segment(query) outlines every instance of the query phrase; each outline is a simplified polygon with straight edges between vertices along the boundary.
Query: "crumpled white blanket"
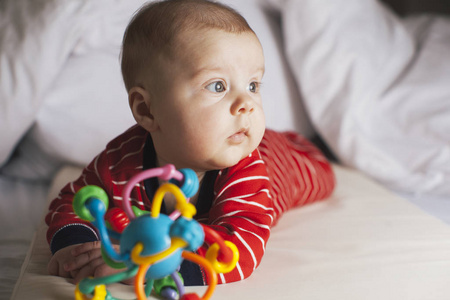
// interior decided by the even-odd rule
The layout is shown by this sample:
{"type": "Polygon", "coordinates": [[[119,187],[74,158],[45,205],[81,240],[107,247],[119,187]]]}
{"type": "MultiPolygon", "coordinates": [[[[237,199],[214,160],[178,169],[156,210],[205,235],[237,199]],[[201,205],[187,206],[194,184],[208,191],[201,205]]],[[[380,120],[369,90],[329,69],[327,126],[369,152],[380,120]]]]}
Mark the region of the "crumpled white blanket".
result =
{"type": "MultiPolygon", "coordinates": [[[[37,148],[54,148],[59,136],[63,134],[75,140],[88,132],[99,140],[106,142],[113,134],[114,129],[119,130],[124,124],[132,124],[132,117],[119,112],[127,109],[126,94],[121,81],[118,57],[120,38],[123,34],[123,24],[127,23],[131,15],[144,1],[130,1],[44,0],[38,1],[16,0],[3,1],[0,13],[0,71],[0,127],[9,129],[0,131],[0,166],[6,162],[19,142],[30,129],[32,125],[36,125],[28,135],[36,137],[33,142],[37,148]],[[111,134],[105,136],[105,130],[91,124],[106,117],[118,120],[107,125],[111,134]],[[120,95],[124,101],[117,103],[100,96],[106,93],[120,95]],[[118,73],[118,80],[113,81],[105,77],[105,73],[118,73]],[[86,68],[79,58],[88,57],[91,68],[86,68]],[[74,116],[82,120],[75,124],[74,116]],[[58,132],[57,128],[63,128],[65,133],[58,132]],[[93,121],[93,111],[98,119],[93,121]]],[[[66,145],[67,156],[73,154],[78,160],[82,157],[93,156],[99,150],[82,152],[70,152],[70,146],[66,145]]],[[[61,155],[49,152],[58,159],[61,155]]],[[[89,144],[84,147],[89,150],[89,144]]]]}
{"type": "Polygon", "coordinates": [[[434,16],[413,16],[402,20],[375,0],[352,0],[274,1],[281,11],[287,56],[303,96],[305,105],[314,126],[342,163],[359,169],[394,190],[419,195],[437,195],[450,197],[450,18],[434,16]]]}

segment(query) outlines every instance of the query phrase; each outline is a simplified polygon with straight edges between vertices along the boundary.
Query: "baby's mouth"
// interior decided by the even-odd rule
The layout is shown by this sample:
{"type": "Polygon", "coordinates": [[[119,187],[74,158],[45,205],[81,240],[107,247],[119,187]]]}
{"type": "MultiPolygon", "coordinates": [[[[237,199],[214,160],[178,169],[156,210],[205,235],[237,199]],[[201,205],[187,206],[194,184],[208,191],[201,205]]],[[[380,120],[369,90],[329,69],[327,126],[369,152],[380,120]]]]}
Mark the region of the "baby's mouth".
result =
{"type": "Polygon", "coordinates": [[[249,129],[247,128],[242,128],[230,136],[229,137],[228,139],[234,144],[239,144],[243,142],[248,136],[249,129]]]}

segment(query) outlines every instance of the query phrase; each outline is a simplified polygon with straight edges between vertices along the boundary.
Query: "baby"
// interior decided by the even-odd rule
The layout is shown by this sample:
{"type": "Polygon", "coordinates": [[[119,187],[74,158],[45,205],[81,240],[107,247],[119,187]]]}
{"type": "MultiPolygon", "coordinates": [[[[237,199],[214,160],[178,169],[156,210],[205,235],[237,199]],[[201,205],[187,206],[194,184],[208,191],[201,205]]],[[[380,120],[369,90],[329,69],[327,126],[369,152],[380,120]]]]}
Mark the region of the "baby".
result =
{"type": "MultiPolygon", "coordinates": [[[[232,272],[219,275],[219,284],[245,279],[254,271],[261,261],[272,227],[283,212],[290,208],[325,198],[331,194],[335,184],[332,168],[320,151],[305,139],[295,133],[279,133],[266,129],[260,91],[260,87],[264,72],[264,54],[259,40],[244,18],[232,9],[224,5],[204,0],[171,0],[150,3],[139,10],[128,26],[123,39],[122,70],[130,107],[137,124],[110,142],[106,147],[85,169],[77,180],[66,185],[57,198],[52,201],[46,221],[49,227],[47,237],[53,256],[48,265],[49,274],[72,278],[77,282],[87,276],[99,277],[118,272],[103,263],[98,235],[90,224],[80,219],[72,212],[73,195],[84,186],[93,184],[102,187],[110,197],[110,206],[122,207],[121,193],[127,180],[140,171],[171,163],[177,168],[192,168],[196,173],[200,183],[199,193],[190,199],[197,209],[197,220],[215,229],[223,238],[232,242],[239,248],[240,256],[237,266],[232,272]]],[[[132,204],[142,209],[149,210],[153,196],[159,184],[158,179],[149,179],[135,186],[131,194],[132,204]]],[[[201,269],[192,263],[183,262],[180,271],[186,285],[203,285],[208,283],[201,269]]],[[[174,199],[167,195],[164,200],[162,211],[168,214],[174,210],[174,199]]],[[[206,249],[200,248],[197,253],[204,255],[206,249]]]]}

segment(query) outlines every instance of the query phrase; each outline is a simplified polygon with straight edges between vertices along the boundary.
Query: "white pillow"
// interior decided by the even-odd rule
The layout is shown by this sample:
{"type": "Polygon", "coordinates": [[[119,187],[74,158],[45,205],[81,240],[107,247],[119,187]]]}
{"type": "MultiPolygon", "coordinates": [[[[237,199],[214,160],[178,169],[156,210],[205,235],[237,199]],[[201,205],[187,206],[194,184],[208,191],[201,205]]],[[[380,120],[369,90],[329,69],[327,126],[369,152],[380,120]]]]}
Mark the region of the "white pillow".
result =
{"type": "MultiPolygon", "coordinates": [[[[105,146],[108,141],[125,130],[134,123],[123,84],[119,67],[119,55],[123,32],[132,15],[145,2],[141,0],[123,1],[111,5],[106,0],[90,3],[78,11],[70,11],[66,21],[73,30],[54,22],[45,27],[39,28],[34,31],[25,30],[25,41],[33,31],[35,41],[40,44],[43,52],[50,51],[44,55],[53,57],[62,46],[68,54],[63,65],[50,65],[50,69],[58,69],[46,82],[45,93],[40,93],[33,113],[27,118],[28,122],[16,135],[18,139],[34,120],[35,124],[20,147],[21,156],[32,162],[38,159],[37,155],[49,157],[59,162],[86,164],[105,146]],[[77,33],[65,38],[71,42],[63,45],[58,37],[67,35],[73,31],[77,33]],[[40,41],[38,37],[46,37],[54,31],[56,38],[40,41]],[[47,49],[44,42],[50,44],[47,49]]],[[[301,103],[295,81],[283,56],[280,24],[270,18],[258,1],[249,1],[227,0],[225,2],[243,14],[258,35],[264,48],[266,60],[266,74],[263,80],[262,91],[268,127],[280,130],[295,130],[309,136],[314,133],[301,103]]],[[[24,56],[33,56],[32,49],[24,48],[24,53],[14,59],[20,60],[24,56]]],[[[58,2],[60,10],[65,11],[71,2],[58,2]]],[[[30,75],[30,79],[40,78],[42,73],[38,70],[30,75]]],[[[54,15],[46,16],[46,11],[40,11],[43,15],[38,17],[44,19],[54,15]]],[[[22,106],[21,99],[13,99],[22,106]]],[[[16,21],[27,24],[27,19],[16,21]]],[[[43,90],[42,83],[35,83],[43,90]]],[[[33,90],[29,90],[29,95],[34,96],[33,90]]]]}
{"type": "Polygon", "coordinates": [[[406,192],[450,195],[450,23],[448,19],[428,18],[405,21],[400,19],[378,2],[374,0],[316,0],[296,1],[292,0],[280,5],[282,16],[287,56],[302,92],[306,106],[315,127],[342,162],[358,168],[393,189],[406,192]]]}
{"type": "Polygon", "coordinates": [[[73,15],[83,13],[88,5],[82,1],[48,1],[4,0],[0,8],[0,129],[0,166],[6,162],[18,142],[33,123],[36,115],[43,101],[47,89],[52,87],[54,81],[70,54],[75,43],[79,38],[81,33],[80,24],[73,15]]]}

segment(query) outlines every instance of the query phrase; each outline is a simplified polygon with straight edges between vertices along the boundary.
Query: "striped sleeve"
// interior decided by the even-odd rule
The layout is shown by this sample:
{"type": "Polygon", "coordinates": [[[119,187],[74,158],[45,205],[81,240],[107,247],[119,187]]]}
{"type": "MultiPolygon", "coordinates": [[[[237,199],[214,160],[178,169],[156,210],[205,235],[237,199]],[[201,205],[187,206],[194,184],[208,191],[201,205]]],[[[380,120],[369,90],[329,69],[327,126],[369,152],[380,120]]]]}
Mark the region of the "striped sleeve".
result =
{"type": "Polygon", "coordinates": [[[273,192],[275,215],[275,220],[280,217],[282,213],[295,206],[300,206],[327,198],[332,192],[335,186],[335,180],[334,173],[330,164],[321,151],[305,138],[295,133],[291,132],[278,133],[267,129],[259,148],[262,157],[266,164],[273,192]]]}
{"type": "Polygon", "coordinates": [[[250,276],[259,264],[265,251],[266,244],[270,234],[270,227],[273,221],[273,208],[270,193],[270,185],[264,162],[257,149],[253,153],[233,167],[221,171],[216,181],[215,188],[215,199],[209,214],[208,224],[214,229],[226,240],[233,242],[239,250],[240,258],[235,269],[228,274],[219,274],[219,282],[224,283],[241,280],[250,276]]]}
{"type": "MultiPolygon", "coordinates": [[[[109,208],[116,206],[122,207],[122,191],[128,179],[135,174],[142,170],[142,165],[143,149],[145,141],[146,133],[138,127],[133,127],[109,143],[104,151],[99,154],[83,171],[78,179],[69,183],[62,189],[57,197],[50,204],[45,220],[48,226],[47,235],[47,240],[53,253],[62,248],[75,244],[98,240],[98,238],[95,227],[90,223],[82,220],[73,211],[72,204],[74,195],[83,187],[89,185],[95,185],[101,187],[108,194],[109,200],[109,208]]],[[[144,202],[148,202],[143,185],[137,184],[130,195],[132,204],[144,209],[144,202]]]]}
{"type": "Polygon", "coordinates": [[[45,219],[46,223],[49,227],[47,231],[47,239],[53,253],[60,249],[73,244],[83,243],[89,241],[98,240],[95,228],[89,223],[79,218],[74,212],[72,207],[73,197],[78,190],[87,185],[96,185],[106,190],[106,186],[103,184],[105,177],[105,173],[101,166],[104,166],[105,154],[103,153],[95,158],[83,171],[80,177],[76,180],[67,184],[60,192],[58,196],[50,203],[49,210],[45,219]],[[55,235],[59,237],[54,239],[55,235]]]}

